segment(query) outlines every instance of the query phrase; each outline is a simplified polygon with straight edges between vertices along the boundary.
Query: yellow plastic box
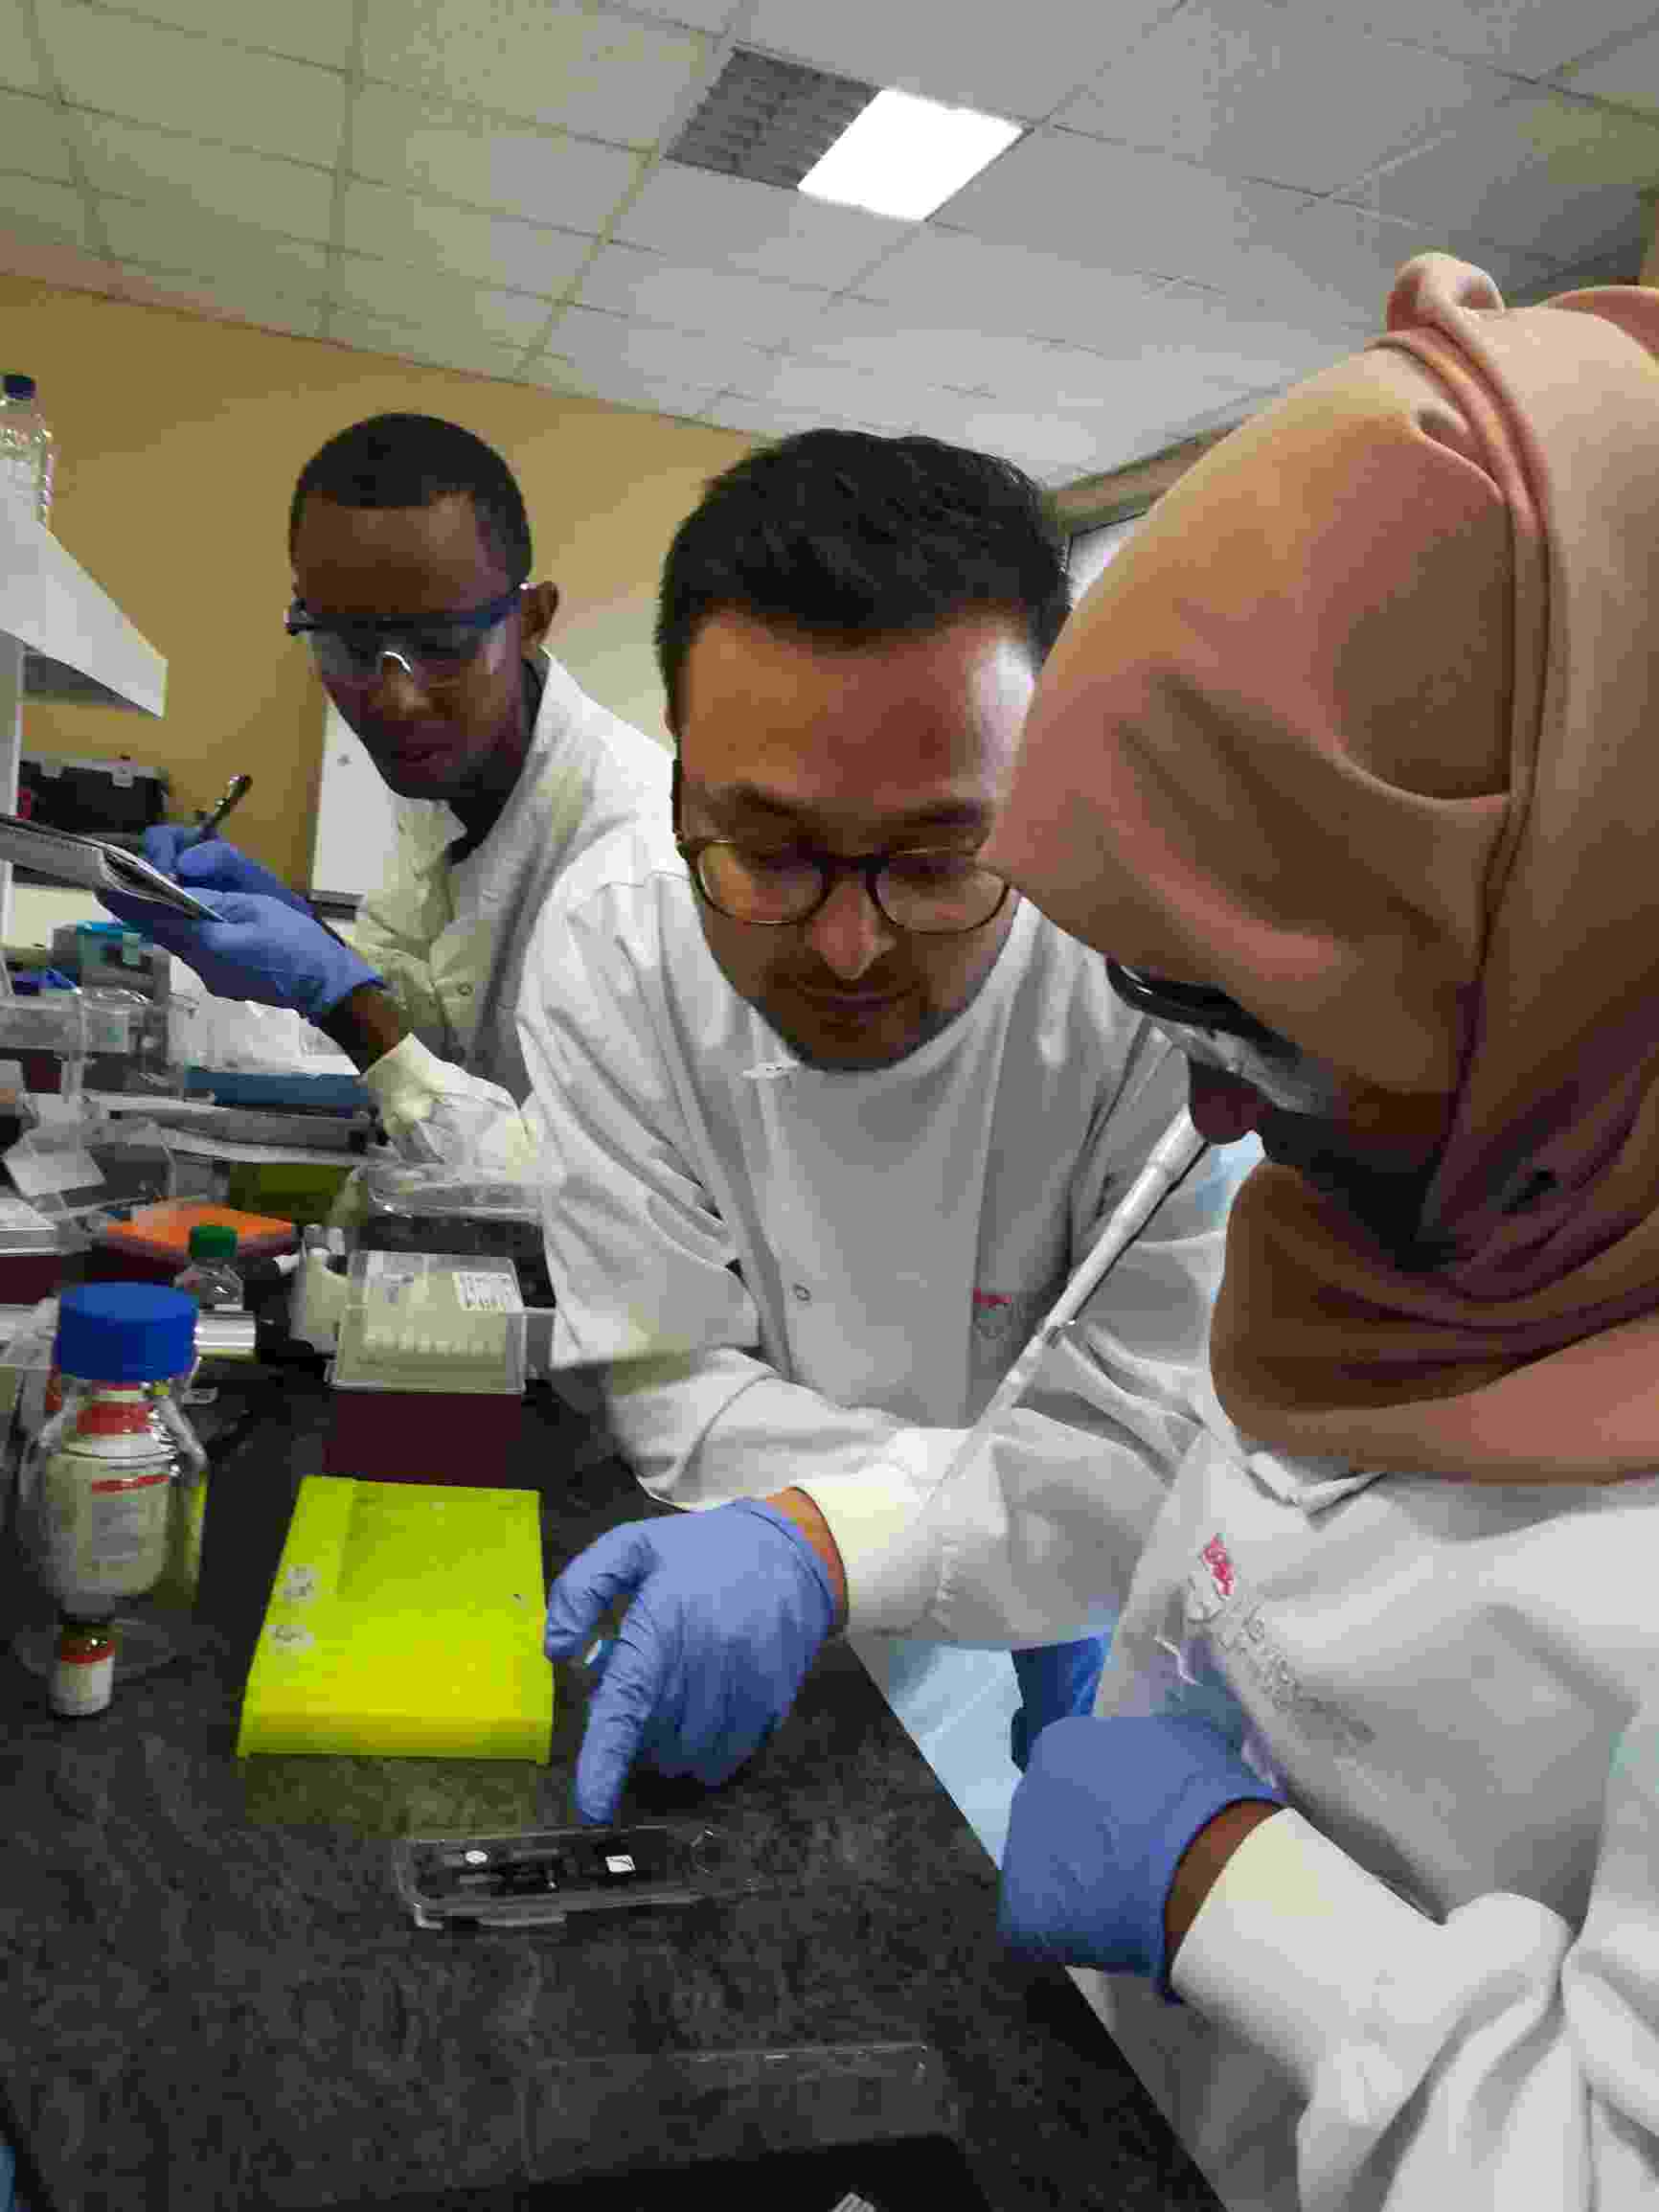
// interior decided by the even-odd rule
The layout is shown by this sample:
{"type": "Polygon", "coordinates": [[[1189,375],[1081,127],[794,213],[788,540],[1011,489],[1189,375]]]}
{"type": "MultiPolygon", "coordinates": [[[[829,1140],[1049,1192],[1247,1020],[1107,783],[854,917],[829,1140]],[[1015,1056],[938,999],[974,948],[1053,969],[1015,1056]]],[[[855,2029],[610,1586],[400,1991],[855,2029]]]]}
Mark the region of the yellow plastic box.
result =
{"type": "Polygon", "coordinates": [[[530,1492],[362,1481],[319,1474],[304,1478],[246,1688],[237,1752],[550,1761],[554,1672],[541,1648],[545,1607],[537,1497],[530,1492]]]}

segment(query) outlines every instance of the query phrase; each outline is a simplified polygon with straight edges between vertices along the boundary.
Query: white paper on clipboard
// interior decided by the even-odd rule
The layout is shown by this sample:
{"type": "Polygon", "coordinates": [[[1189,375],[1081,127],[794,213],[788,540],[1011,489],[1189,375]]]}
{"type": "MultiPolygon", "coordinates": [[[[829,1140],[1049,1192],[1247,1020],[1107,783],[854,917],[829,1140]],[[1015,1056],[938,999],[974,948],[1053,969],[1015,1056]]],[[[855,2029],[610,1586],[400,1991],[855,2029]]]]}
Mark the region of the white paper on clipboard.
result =
{"type": "Polygon", "coordinates": [[[12,813],[0,811],[0,859],[28,869],[57,883],[116,894],[162,906],[194,919],[216,920],[215,910],[140,856],[95,838],[43,827],[12,813]]]}

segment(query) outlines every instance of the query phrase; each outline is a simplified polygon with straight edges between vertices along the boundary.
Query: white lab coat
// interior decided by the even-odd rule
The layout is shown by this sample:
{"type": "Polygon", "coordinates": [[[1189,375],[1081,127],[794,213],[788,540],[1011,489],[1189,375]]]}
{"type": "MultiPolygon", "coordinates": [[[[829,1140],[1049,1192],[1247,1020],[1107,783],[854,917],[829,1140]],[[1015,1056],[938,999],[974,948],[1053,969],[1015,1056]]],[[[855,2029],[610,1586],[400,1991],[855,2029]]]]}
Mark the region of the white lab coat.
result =
{"type": "Polygon", "coordinates": [[[389,1135],[402,1156],[415,1161],[461,1161],[522,1174],[534,1159],[518,1109],[529,1088],[514,1020],[526,956],[543,904],[558,875],[600,839],[640,812],[669,820],[670,763],[669,751],[586,696],[564,667],[543,651],[544,689],[525,766],[496,823],[479,846],[456,866],[445,855],[465,827],[443,802],[398,799],[396,854],[388,882],[361,902],[351,936],[360,954],[379,969],[413,1032],[365,1073],[389,1135]]]}
{"type": "MultiPolygon", "coordinates": [[[[521,1025],[543,1155],[547,1253],[557,1304],[556,1362],[609,1364],[611,1422],[646,1490],[689,1508],[846,1473],[912,1505],[920,1501],[1185,1096],[1185,1064],[1109,992],[1101,960],[1023,903],[983,991],[954,1024],[900,1064],[865,1073],[804,1066],[726,981],[706,946],[684,866],[666,840],[631,831],[606,841],[563,879],[549,905],[526,982],[521,1025]]],[[[1197,1431],[1185,1393],[1206,1339],[1230,1184],[1225,1159],[1170,1199],[1084,1320],[1062,1391],[1023,1418],[1026,1478],[1073,1494],[1061,1541],[1074,1561],[1067,1597],[1020,1621],[1017,1596],[998,1609],[989,1641],[1016,1647],[1084,1635],[1107,1624],[1174,1464],[1197,1431]],[[1094,1490],[1105,1463],[1146,1514],[1120,1575],[1100,1550],[1094,1490]]],[[[983,1624],[966,1617],[946,1632],[975,1643],[983,1624]]]]}
{"type": "Polygon", "coordinates": [[[1165,2008],[1141,1980],[1080,1971],[1074,1976],[1232,2212],[1420,2212],[1427,2206],[1630,2212],[1659,2204],[1659,1660],[1649,1562],[1659,1543],[1659,1478],[1577,1488],[1475,1485],[1287,1460],[1239,1438],[1205,1382],[1195,1396],[1203,1425],[1145,1536],[1145,1503],[1114,1479],[1079,1498],[1066,1462],[1034,1474],[1015,1417],[950,1494],[924,1506],[875,1472],[805,1477],[847,1564],[851,1629],[989,1640],[1066,1633],[1079,1596],[1061,1535],[1092,1504],[1099,1550],[1139,1553],[1095,1709],[1102,1715],[1208,1707],[1206,1682],[1219,1679],[1252,1766],[1285,1786],[1293,1809],[1257,1829],[1232,1859],[1188,1933],[1172,1979],[1187,2009],[1165,2008]]]}

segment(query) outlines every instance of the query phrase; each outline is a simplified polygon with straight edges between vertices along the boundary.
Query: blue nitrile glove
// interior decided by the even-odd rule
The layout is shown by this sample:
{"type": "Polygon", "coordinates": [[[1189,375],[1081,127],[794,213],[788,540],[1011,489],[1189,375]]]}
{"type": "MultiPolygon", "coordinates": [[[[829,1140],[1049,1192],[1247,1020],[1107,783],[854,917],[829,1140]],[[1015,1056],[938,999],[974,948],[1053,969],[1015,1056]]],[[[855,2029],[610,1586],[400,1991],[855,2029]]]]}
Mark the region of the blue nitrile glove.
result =
{"type": "Polygon", "coordinates": [[[1180,2003],[1169,1985],[1164,1918],[1171,1880],[1189,1844],[1217,1813],[1243,1799],[1284,1805],[1284,1793],[1263,1783],[1208,1722],[1188,1716],[1070,1718],[1054,1722],[1037,1739],[1026,1775],[1014,1792],[1002,1868],[997,1932],[1016,1957],[1149,1976],[1167,2002],[1180,2003]]]}
{"type": "Polygon", "coordinates": [[[186,825],[167,824],[146,829],[142,838],[143,856],[154,867],[192,891],[229,891],[276,899],[301,912],[311,913],[309,903],[261,865],[217,836],[203,841],[198,831],[186,825]]]}
{"type": "Polygon", "coordinates": [[[1061,1644],[1014,1652],[1011,1654],[1022,1695],[1022,1706],[1011,1718],[1010,1733],[1011,1758],[1023,1774],[1028,1767],[1032,1747],[1044,1728],[1062,1718],[1091,1714],[1110,1643],[1110,1636],[1098,1636],[1061,1644]]]}
{"type": "Polygon", "coordinates": [[[101,903],[146,938],[163,946],[192,968],[215,995],[295,1010],[310,1020],[318,1021],[353,990],[384,979],[309,914],[270,897],[196,891],[196,895],[220,917],[213,923],[176,914],[151,901],[101,892],[101,903]]]}
{"type": "Polygon", "coordinates": [[[834,1602],[828,1573],[809,1541],[784,1512],[757,1500],[746,1499],[680,1516],[627,1523],[599,1538],[557,1577],[550,1593],[544,1645],[549,1659],[577,1659],[590,1650],[600,1618],[620,1595],[631,1599],[591,1703],[575,1779],[578,1818],[601,1826],[613,1821],[629,1768],[642,1756],[665,1776],[690,1775],[711,1789],[724,1782],[766,1741],[790,1709],[801,1683],[834,1625],[834,1602]]]}

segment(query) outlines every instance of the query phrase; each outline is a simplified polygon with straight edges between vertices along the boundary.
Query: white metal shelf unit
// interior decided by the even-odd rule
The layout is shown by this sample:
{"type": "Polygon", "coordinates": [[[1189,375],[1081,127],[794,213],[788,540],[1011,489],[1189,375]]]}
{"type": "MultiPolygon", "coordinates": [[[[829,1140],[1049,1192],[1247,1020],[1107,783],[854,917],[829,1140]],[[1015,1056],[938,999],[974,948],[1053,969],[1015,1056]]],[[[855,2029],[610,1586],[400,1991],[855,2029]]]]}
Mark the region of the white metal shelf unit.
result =
{"type": "MultiPolygon", "coordinates": [[[[12,812],[16,805],[24,700],[29,697],[103,704],[161,717],[165,703],[167,663],[131,625],[101,586],[83,571],[52,534],[32,517],[10,508],[0,508],[0,809],[12,812]]],[[[0,942],[11,934],[11,866],[0,861],[0,942]]]]}

